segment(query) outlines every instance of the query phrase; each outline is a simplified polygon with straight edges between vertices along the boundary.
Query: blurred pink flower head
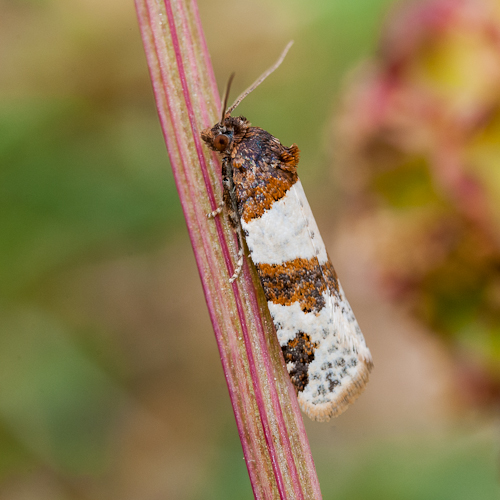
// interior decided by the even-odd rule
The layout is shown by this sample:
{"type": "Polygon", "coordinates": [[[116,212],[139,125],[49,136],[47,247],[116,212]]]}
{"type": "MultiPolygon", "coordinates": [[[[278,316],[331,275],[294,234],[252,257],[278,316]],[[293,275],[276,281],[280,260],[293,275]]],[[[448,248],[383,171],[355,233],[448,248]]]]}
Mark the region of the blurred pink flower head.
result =
{"type": "Polygon", "coordinates": [[[360,244],[369,241],[373,260],[385,292],[397,302],[408,304],[415,317],[445,337],[456,350],[467,353],[468,363],[483,370],[489,383],[497,386],[500,378],[500,7],[496,2],[487,0],[428,0],[400,4],[383,29],[378,57],[359,66],[347,82],[337,125],[338,158],[343,167],[340,181],[351,205],[358,207],[356,214],[360,244]]]}

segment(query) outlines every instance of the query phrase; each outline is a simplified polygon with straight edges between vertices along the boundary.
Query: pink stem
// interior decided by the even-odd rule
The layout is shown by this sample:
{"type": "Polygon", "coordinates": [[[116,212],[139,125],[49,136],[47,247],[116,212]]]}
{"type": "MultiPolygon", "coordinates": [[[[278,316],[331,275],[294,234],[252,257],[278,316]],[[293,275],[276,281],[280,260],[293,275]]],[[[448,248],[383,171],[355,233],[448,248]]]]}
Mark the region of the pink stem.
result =
{"type": "Polygon", "coordinates": [[[220,166],[201,144],[200,130],[216,123],[220,105],[214,76],[202,31],[195,0],[136,0],[136,6],[159,114],[173,170],[213,325],[245,458],[255,498],[320,499],[321,494],[307,438],[293,388],[289,379],[265,302],[255,291],[256,273],[245,263],[243,275],[230,286],[228,280],[234,271],[235,235],[224,216],[209,221],[205,214],[216,208],[221,197],[220,166]]]}

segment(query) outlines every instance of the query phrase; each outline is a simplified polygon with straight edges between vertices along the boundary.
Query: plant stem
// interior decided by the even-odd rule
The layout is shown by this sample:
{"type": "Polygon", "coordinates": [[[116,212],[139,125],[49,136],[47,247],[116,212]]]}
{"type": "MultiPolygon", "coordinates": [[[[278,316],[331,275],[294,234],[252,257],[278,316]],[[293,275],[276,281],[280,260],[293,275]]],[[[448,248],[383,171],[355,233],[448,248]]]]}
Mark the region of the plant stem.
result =
{"type": "Polygon", "coordinates": [[[196,2],[187,0],[135,0],[139,22],[161,123],[217,342],[255,499],[320,499],[321,493],[305,430],[293,387],[289,378],[255,269],[246,261],[241,275],[233,284],[228,283],[238,257],[235,235],[225,215],[210,220],[205,215],[214,210],[222,198],[221,167],[216,157],[201,144],[200,131],[218,121],[220,102],[207,48],[201,27],[196,2]]]}

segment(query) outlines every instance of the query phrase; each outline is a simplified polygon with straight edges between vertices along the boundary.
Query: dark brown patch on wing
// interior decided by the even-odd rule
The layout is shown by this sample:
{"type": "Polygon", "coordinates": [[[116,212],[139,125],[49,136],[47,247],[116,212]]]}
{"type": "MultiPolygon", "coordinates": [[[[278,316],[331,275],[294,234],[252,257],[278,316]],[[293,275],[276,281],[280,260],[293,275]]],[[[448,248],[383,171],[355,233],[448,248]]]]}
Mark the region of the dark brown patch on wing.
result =
{"type": "Polygon", "coordinates": [[[267,132],[257,127],[248,127],[243,140],[234,142],[234,148],[231,153],[231,158],[233,169],[233,177],[240,216],[245,222],[261,216],[265,211],[270,209],[275,201],[283,198],[292,185],[298,180],[296,168],[299,158],[299,151],[297,146],[293,145],[289,148],[282,145],[277,139],[267,132]]]}
{"type": "Polygon", "coordinates": [[[317,347],[317,344],[313,343],[308,335],[302,332],[298,332],[295,338],[291,340],[284,346],[282,346],[282,350],[286,363],[293,363],[293,368],[288,372],[297,392],[302,392],[308,383],[308,369],[309,365],[314,359],[314,352],[317,347]]]}
{"type": "Polygon", "coordinates": [[[325,301],[322,294],[327,288],[328,284],[323,273],[323,266],[319,265],[318,259],[315,257],[312,259],[305,259],[299,258],[280,264],[272,264],[260,263],[256,265],[257,269],[267,300],[277,304],[288,306],[295,302],[299,302],[301,309],[305,312],[319,312],[325,305],[325,301]]]}

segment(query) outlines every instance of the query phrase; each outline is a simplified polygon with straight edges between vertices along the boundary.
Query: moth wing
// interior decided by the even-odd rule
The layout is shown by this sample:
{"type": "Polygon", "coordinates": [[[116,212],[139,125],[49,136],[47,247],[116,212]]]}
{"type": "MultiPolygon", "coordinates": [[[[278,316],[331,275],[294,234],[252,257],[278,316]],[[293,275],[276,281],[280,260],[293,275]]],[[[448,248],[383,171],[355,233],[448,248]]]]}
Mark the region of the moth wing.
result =
{"type": "Polygon", "coordinates": [[[303,411],[312,419],[323,421],[340,414],[363,390],[372,366],[371,356],[359,327],[330,261],[301,184],[298,180],[280,200],[276,201],[262,216],[242,224],[251,257],[258,270],[290,376],[298,392],[298,400],[303,411]]]}

